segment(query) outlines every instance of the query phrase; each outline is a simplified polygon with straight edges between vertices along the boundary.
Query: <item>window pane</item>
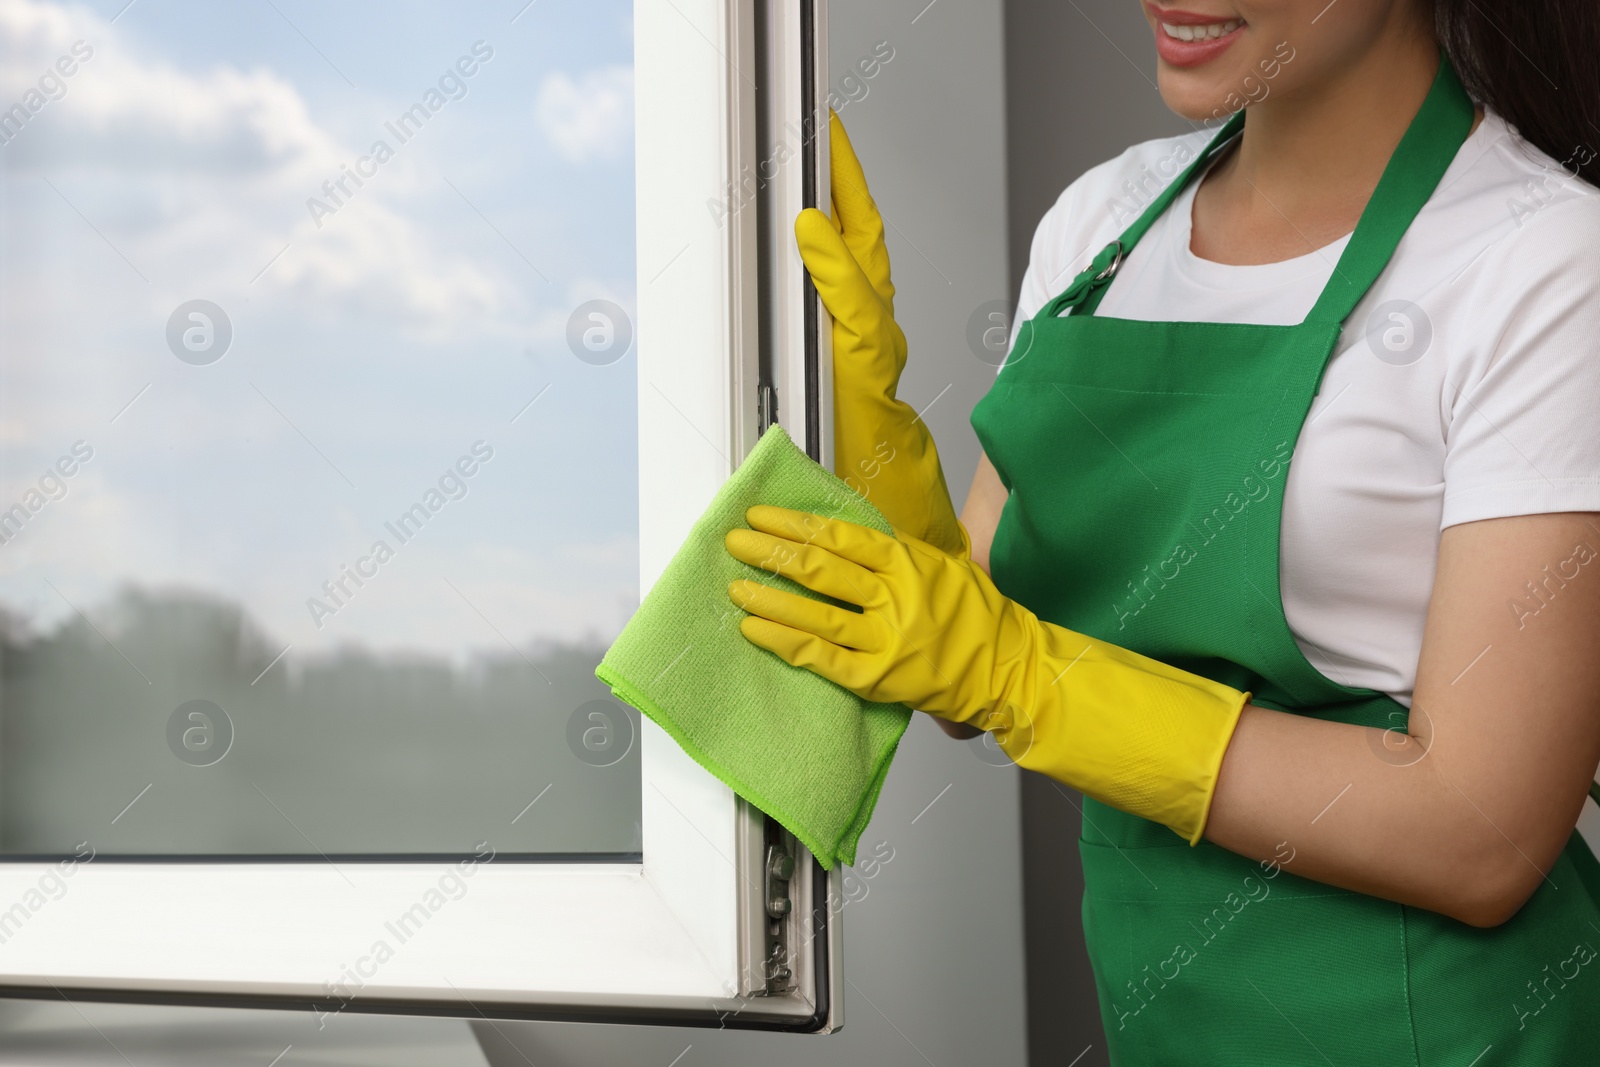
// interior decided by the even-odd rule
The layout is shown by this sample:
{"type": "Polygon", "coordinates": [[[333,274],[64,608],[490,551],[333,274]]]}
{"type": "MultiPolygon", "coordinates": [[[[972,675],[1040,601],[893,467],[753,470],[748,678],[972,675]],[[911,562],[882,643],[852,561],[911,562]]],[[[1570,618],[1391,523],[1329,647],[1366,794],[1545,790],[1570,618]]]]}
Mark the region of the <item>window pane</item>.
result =
{"type": "Polygon", "coordinates": [[[224,5],[189,2],[81,5],[23,0],[0,7],[0,209],[0,851],[67,855],[87,841],[99,855],[473,853],[636,853],[640,848],[637,718],[593,678],[594,664],[638,602],[631,4],[389,3],[224,5]]]}

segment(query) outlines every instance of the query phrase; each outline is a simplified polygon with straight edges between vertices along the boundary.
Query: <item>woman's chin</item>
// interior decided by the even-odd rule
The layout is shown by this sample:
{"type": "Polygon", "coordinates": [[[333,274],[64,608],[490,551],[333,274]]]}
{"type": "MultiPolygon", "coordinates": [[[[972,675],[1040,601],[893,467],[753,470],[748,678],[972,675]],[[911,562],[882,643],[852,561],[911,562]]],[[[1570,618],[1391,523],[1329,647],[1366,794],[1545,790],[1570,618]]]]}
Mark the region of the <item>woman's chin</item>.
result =
{"type": "Polygon", "coordinates": [[[1162,70],[1158,77],[1158,87],[1165,105],[1178,116],[1193,122],[1204,122],[1226,119],[1232,111],[1225,103],[1228,94],[1226,88],[1209,84],[1210,80],[1201,81],[1182,72],[1162,70]]]}

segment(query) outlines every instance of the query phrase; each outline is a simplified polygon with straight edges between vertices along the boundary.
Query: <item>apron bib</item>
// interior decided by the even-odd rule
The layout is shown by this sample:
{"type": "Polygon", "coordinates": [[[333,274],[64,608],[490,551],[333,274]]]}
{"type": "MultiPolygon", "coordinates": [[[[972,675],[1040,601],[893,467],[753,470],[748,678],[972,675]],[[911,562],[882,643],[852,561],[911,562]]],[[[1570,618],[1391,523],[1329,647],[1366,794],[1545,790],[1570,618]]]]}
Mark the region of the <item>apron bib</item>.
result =
{"type": "MultiPolygon", "coordinates": [[[[998,588],[1047,620],[1252,693],[1256,705],[1340,722],[1403,730],[1409,711],[1384,693],[1333,682],[1304,657],[1283,614],[1278,571],[1282,496],[1292,452],[1346,318],[1375,280],[1467,136],[1474,108],[1444,57],[1435,83],[1389,163],[1322,295],[1302,324],[1290,326],[1121,320],[1093,314],[1119,264],[1160,213],[1244,124],[1235,114],[1196,161],[1060,295],[1021,327],[1010,357],[971,421],[1009,494],[991,548],[991,573],[998,588]]],[[[1113,1065],[1494,1067],[1594,1062],[1600,1047],[1600,866],[1577,833],[1527,905],[1509,923],[1483,931],[1430,912],[1300,878],[1275,862],[1258,863],[1204,841],[1191,848],[1167,828],[1085,797],[1082,836],[1084,928],[1113,1065]]],[[[1293,840],[1280,847],[1280,862],[1292,859],[1293,840]]]]}

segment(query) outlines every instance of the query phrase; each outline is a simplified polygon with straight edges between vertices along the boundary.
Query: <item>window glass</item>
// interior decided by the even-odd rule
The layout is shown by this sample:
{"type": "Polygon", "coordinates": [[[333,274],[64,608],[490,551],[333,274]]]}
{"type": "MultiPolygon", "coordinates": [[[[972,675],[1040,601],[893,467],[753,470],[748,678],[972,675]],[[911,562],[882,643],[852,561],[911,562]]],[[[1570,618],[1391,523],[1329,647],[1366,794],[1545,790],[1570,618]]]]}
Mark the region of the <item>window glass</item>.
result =
{"type": "Polygon", "coordinates": [[[633,854],[640,850],[637,718],[592,677],[595,663],[639,601],[631,3],[447,3],[13,2],[0,5],[0,682],[0,851],[14,855],[71,854],[87,841],[98,855],[449,854],[633,854]]]}

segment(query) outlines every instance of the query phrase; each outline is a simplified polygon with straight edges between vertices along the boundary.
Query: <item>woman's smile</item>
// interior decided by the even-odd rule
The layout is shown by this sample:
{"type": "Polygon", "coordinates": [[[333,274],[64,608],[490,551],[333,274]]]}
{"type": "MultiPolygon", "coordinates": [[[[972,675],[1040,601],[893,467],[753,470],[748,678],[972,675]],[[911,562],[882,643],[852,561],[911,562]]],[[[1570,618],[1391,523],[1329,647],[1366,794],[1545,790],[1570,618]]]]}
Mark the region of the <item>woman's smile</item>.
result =
{"type": "Polygon", "coordinates": [[[1247,25],[1243,19],[1184,11],[1163,9],[1153,4],[1146,4],[1155,24],[1155,40],[1157,52],[1162,60],[1174,66],[1191,67],[1207,62],[1224,52],[1237,38],[1240,32],[1247,25]]]}

